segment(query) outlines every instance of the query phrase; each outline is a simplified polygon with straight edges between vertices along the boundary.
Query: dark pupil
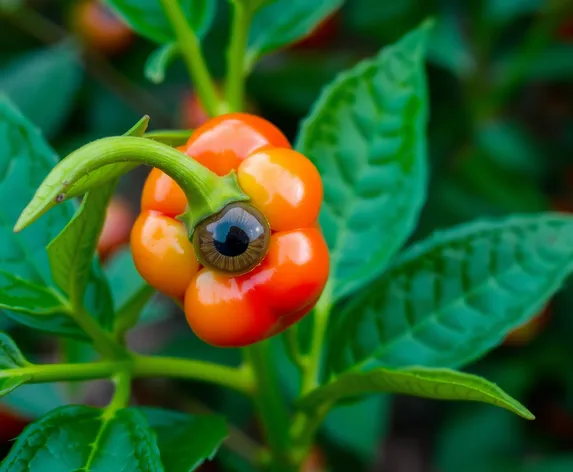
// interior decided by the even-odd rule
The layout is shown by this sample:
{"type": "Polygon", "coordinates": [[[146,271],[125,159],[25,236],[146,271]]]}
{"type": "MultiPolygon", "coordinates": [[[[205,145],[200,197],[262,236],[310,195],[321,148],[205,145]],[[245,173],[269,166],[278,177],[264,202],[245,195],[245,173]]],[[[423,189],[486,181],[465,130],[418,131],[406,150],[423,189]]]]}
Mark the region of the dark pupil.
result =
{"type": "Polygon", "coordinates": [[[232,225],[223,237],[219,239],[218,235],[214,238],[213,243],[217,251],[224,256],[233,257],[243,254],[248,248],[250,241],[248,234],[242,228],[232,225]]]}

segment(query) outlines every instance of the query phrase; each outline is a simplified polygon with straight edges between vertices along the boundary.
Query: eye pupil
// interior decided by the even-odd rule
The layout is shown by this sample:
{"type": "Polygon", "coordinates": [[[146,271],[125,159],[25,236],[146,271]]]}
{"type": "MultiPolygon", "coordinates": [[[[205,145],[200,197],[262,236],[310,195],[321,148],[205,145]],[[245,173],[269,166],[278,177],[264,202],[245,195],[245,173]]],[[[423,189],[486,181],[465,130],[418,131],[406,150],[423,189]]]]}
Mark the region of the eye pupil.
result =
{"type": "Polygon", "coordinates": [[[248,272],[258,265],[263,260],[267,253],[270,239],[270,228],[266,219],[261,212],[248,203],[232,203],[218,213],[208,218],[195,228],[193,243],[196,255],[203,266],[225,273],[236,275],[248,272]]]}
{"type": "Polygon", "coordinates": [[[241,228],[233,225],[229,229],[223,240],[214,239],[213,243],[218,252],[225,256],[234,257],[241,255],[248,249],[250,241],[248,234],[241,228]]]}

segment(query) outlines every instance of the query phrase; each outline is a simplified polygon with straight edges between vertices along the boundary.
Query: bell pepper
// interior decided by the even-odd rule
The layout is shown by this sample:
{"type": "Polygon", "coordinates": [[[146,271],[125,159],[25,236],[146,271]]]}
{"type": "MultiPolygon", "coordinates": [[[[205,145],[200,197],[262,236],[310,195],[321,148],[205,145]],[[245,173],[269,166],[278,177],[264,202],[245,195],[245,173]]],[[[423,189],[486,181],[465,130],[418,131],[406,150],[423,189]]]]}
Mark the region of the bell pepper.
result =
{"type": "Polygon", "coordinates": [[[243,113],[233,113],[214,118],[196,130],[185,145],[177,148],[221,177],[235,171],[239,186],[248,197],[248,201],[231,203],[202,221],[193,229],[191,237],[180,216],[186,212],[193,212],[193,201],[188,201],[183,191],[171,178],[158,169],[152,170],[144,186],[141,203],[142,211],[132,230],[131,245],[135,264],[143,278],[154,288],[182,302],[188,323],[197,336],[210,344],[223,347],[238,347],[248,345],[277,334],[299,320],[313,308],[325,287],[329,272],[329,256],[326,244],[317,221],[323,195],[321,178],[315,166],[303,155],[293,150],[285,136],[273,125],[260,117],[243,113]]]}

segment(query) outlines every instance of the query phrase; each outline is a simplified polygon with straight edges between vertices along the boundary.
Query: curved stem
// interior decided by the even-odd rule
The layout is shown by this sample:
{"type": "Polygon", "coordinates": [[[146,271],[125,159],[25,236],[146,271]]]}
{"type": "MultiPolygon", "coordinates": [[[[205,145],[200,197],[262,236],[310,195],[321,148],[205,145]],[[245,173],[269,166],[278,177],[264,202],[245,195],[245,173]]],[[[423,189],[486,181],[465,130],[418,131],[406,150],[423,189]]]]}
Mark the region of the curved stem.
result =
{"type": "Polygon", "coordinates": [[[91,363],[71,364],[54,364],[32,365],[25,367],[13,369],[8,369],[0,371],[0,378],[23,376],[27,378],[27,383],[42,383],[66,381],[79,381],[109,378],[117,372],[122,370],[131,369],[132,360],[126,360],[124,361],[104,361],[91,363]]]}
{"type": "Polygon", "coordinates": [[[104,416],[109,417],[113,417],[116,411],[128,406],[131,393],[131,377],[128,372],[120,372],[114,376],[115,391],[110,404],[105,408],[104,416]]]}
{"type": "Polygon", "coordinates": [[[243,368],[238,369],[202,361],[165,357],[144,356],[136,355],[134,361],[133,375],[136,377],[157,377],[162,376],[203,381],[218,384],[238,391],[245,394],[251,394],[254,390],[254,381],[250,370],[243,368]]]}
{"type": "Polygon", "coordinates": [[[244,81],[246,73],[245,64],[245,56],[248,40],[248,36],[252,15],[251,10],[241,1],[236,0],[234,3],[234,10],[231,34],[231,40],[227,55],[228,63],[228,72],[226,86],[226,100],[232,111],[240,111],[243,109],[244,95],[244,81]]]}
{"type": "MultiPolygon", "coordinates": [[[[38,189],[34,198],[23,211],[13,231],[19,231],[30,224],[55,205],[67,198],[67,192],[73,189],[81,178],[88,179],[100,169],[108,165],[127,162],[149,165],[161,169],[176,181],[185,193],[188,199],[193,202],[193,214],[188,217],[186,223],[191,233],[198,222],[219,211],[230,202],[249,200],[238,184],[234,173],[220,177],[193,159],[189,159],[186,155],[164,144],[149,139],[129,136],[104,138],[87,144],[69,155],[56,165],[38,189]]],[[[81,183],[89,188],[85,181],[81,183]]]]}
{"type": "Polygon", "coordinates": [[[203,104],[207,112],[211,116],[216,116],[224,111],[224,105],[219,100],[216,89],[201,52],[199,39],[195,33],[188,24],[184,14],[177,0],[161,0],[165,12],[175,32],[178,44],[189,72],[203,104]]]}
{"type": "Polygon", "coordinates": [[[284,334],[284,340],[287,354],[292,362],[296,365],[298,369],[302,372],[304,371],[308,363],[308,358],[301,353],[299,344],[298,335],[298,326],[299,325],[295,324],[287,330],[284,334]]]}

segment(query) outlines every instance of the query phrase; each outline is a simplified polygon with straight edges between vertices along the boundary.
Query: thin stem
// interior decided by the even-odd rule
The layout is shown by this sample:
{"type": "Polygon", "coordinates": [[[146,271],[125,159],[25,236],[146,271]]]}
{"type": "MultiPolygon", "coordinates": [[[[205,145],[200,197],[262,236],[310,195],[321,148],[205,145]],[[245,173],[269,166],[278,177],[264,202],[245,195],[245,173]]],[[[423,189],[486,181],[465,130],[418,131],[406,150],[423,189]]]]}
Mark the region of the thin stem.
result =
{"type": "Polygon", "coordinates": [[[298,337],[298,324],[295,324],[286,331],[284,335],[284,340],[286,348],[287,354],[291,360],[298,368],[302,372],[306,369],[309,359],[301,354],[300,347],[298,337]]]}
{"type": "Polygon", "coordinates": [[[113,379],[115,386],[115,391],[110,404],[106,407],[104,415],[109,418],[113,417],[116,411],[128,406],[131,393],[131,377],[128,372],[119,372],[113,379]]]}
{"type": "Polygon", "coordinates": [[[224,111],[223,105],[220,101],[217,92],[201,51],[199,39],[186,20],[185,16],[177,0],[161,0],[163,7],[168,18],[174,29],[179,46],[190,75],[196,87],[202,102],[207,112],[211,116],[216,116],[224,111]]]}
{"type": "Polygon", "coordinates": [[[131,360],[123,361],[104,361],[91,363],[71,364],[54,364],[32,365],[20,368],[0,370],[0,378],[14,377],[21,376],[27,378],[26,383],[42,383],[68,381],[81,381],[108,378],[112,376],[119,371],[131,369],[131,360]]]}
{"type": "Polygon", "coordinates": [[[320,373],[324,339],[331,309],[331,304],[330,289],[328,286],[316,306],[313,318],[314,322],[313,332],[308,361],[304,368],[301,387],[301,396],[314,389],[318,384],[320,373]]]}
{"type": "Polygon", "coordinates": [[[291,453],[292,459],[295,464],[301,464],[307,456],[312,445],[313,439],[316,433],[326,416],[332,405],[330,403],[322,405],[312,412],[298,412],[293,419],[290,431],[290,435],[292,442],[292,448],[291,453]]]}
{"type": "Polygon", "coordinates": [[[231,111],[242,111],[244,104],[244,80],[246,75],[245,62],[245,55],[247,47],[249,30],[252,17],[252,12],[242,1],[234,0],[234,11],[231,32],[231,40],[227,55],[228,66],[228,70],[226,86],[226,99],[231,111]]]}
{"type": "Polygon", "coordinates": [[[159,357],[136,355],[134,358],[133,376],[138,377],[170,377],[203,381],[216,384],[233,389],[245,394],[251,394],[254,390],[254,381],[250,370],[245,368],[233,368],[203,361],[164,357],[159,357]]]}
{"type": "Polygon", "coordinates": [[[244,348],[245,361],[252,370],[256,384],[253,399],[258,412],[265,438],[271,452],[271,462],[268,468],[275,472],[289,472],[294,470],[290,462],[288,429],[290,418],[284,400],[280,393],[280,388],[276,370],[272,363],[273,357],[270,351],[270,342],[266,340],[244,348]]]}
{"type": "Polygon", "coordinates": [[[83,307],[77,307],[73,310],[69,311],[69,315],[88,336],[92,340],[97,351],[105,357],[115,359],[128,357],[127,351],[117,342],[112,333],[105,331],[83,307]]]}

